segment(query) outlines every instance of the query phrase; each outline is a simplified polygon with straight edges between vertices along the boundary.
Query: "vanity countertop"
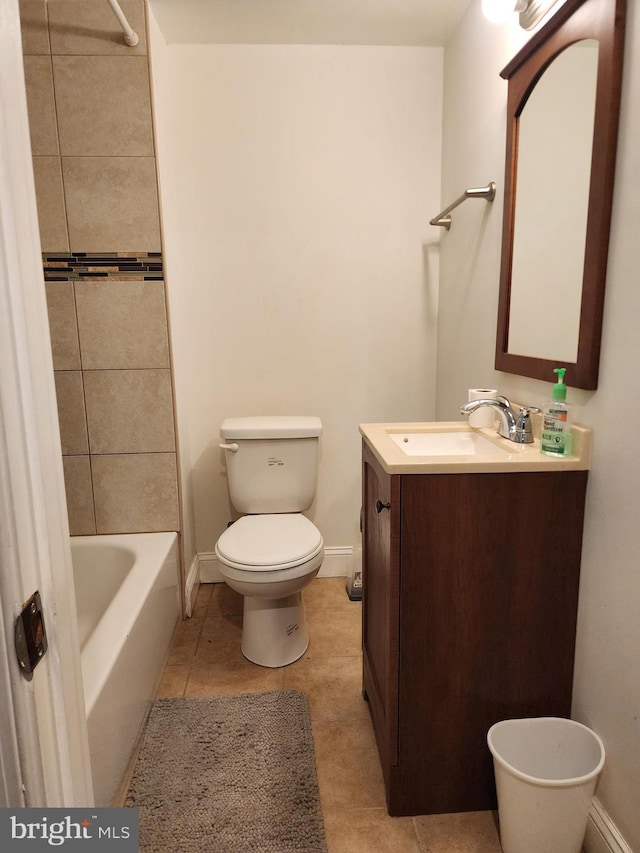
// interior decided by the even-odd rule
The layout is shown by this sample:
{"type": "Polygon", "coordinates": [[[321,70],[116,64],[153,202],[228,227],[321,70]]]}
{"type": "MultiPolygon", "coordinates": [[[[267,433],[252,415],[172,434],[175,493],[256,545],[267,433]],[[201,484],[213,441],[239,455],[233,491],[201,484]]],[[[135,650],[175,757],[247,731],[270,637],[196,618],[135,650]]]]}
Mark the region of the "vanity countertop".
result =
{"type": "Polygon", "coordinates": [[[392,423],[372,423],[359,425],[360,433],[386,472],[390,474],[469,473],[507,473],[588,470],[591,464],[592,430],[579,426],[572,426],[573,447],[571,456],[552,457],[541,453],[539,439],[535,439],[533,444],[520,445],[498,436],[495,428],[473,429],[464,421],[446,422],[392,423]],[[491,443],[496,447],[496,454],[462,455],[407,455],[391,437],[392,434],[445,433],[477,434],[491,443]]]}

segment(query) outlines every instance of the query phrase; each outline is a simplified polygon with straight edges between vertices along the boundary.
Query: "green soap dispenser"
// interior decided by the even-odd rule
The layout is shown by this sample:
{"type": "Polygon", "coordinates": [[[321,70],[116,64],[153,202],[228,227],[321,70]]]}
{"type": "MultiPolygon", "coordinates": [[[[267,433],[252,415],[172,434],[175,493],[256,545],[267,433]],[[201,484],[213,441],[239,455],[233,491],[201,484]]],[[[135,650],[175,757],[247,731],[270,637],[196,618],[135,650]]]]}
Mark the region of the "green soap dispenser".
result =
{"type": "Polygon", "coordinates": [[[546,454],[556,456],[570,456],[572,451],[571,418],[571,411],[566,402],[567,387],[564,383],[566,368],[557,368],[553,370],[557,375],[558,381],[553,385],[552,400],[544,403],[542,415],[541,446],[541,451],[546,454]]]}

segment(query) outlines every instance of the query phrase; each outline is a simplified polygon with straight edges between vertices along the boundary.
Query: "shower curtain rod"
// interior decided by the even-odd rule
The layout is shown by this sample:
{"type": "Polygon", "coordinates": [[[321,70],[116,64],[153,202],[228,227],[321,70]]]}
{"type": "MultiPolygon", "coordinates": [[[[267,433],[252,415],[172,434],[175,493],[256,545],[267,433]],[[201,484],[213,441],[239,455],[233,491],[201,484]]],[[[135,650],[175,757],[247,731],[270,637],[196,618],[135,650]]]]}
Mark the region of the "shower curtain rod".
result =
{"type": "Polygon", "coordinates": [[[127,45],[132,46],[137,45],[139,40],[138,36],[129,24],[119,4],[118,0],[107,0],[114,14],[118,20],[124,32],[124,40],[127,45]]]}

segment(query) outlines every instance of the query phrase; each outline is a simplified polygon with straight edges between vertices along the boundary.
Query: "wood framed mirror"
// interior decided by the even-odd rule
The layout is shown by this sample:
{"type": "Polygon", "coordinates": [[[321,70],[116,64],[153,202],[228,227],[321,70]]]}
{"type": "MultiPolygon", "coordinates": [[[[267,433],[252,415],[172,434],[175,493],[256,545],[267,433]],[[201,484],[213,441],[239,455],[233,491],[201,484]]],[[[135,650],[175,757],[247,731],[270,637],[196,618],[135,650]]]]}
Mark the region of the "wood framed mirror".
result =
{"type": "Polygon", "coordinates": [[[504,210],[495,369],[543,380],[553,380],[553,367],[565,367],[567,385],[590,390],[597,387],[620,101],[626,0],[567,0],[545,26],[537,32],[500,74],[508,81],[507,128],[504,210]]]}

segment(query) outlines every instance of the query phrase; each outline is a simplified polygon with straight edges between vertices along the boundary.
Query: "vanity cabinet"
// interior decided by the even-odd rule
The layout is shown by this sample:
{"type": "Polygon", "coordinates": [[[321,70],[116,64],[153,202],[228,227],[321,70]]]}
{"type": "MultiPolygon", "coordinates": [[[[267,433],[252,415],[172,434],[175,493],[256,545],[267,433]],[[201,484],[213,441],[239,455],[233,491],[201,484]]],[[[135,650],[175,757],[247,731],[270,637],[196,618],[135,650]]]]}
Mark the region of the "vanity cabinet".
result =
{"type": "Polygon", "coordinates": [[[365,441],[363,449],[363,689],[369,704],[384,777],[389,814],[402,815],[484,810],[496,807],[492,761],[485,739],[490,726],[501,719],[534,716],[570,716],[581,545],[587,471],[563,470],[520,473],[456,473],[388,474],[365,441]]]}

